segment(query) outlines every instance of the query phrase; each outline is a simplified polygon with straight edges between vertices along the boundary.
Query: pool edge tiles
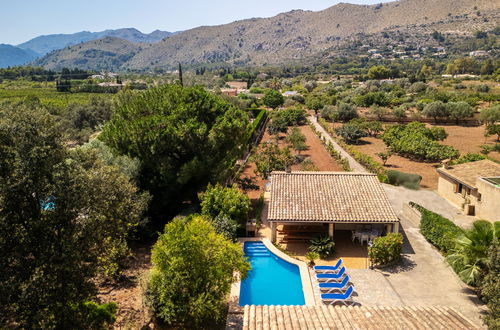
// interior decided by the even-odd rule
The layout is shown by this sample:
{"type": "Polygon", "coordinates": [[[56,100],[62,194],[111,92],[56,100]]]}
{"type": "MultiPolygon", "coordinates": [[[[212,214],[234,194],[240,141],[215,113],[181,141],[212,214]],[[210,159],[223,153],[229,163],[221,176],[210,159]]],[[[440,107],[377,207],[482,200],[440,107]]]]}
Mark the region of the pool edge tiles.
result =
{"type": "MultiPolygon", "coordinates": [[[[270,252],[279,258],[291,264],[293,264],[299,267],[300,277],[302,284],[302,289],[305,305],[308,306],[316,305],[309,271],[306,263],[288,256],[279,250],[266,238],[240,238],[239,241],[243,248],[245,242],[261,241],[270,252]]],[[[232,285],[229,303],[229,313],[243,313],[243,306],[239,305],[241,282],[237,281],[232,285]]]]}

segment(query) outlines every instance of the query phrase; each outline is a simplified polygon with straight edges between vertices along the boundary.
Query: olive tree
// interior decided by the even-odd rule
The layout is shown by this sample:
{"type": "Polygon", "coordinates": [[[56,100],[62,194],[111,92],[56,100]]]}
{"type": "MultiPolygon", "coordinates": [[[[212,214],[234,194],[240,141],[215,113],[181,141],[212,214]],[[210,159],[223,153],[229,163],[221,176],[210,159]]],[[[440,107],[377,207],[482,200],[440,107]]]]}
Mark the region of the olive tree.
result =
{"type": "Polygon", "coordinates": [[[474,108],[467,103],[468,102],[450,102],[446,104],[446,106],[448,110],[449,116],[456,121],[457,124],[460,120],[462,120],[471,117],[474,115],[474,108]]]}

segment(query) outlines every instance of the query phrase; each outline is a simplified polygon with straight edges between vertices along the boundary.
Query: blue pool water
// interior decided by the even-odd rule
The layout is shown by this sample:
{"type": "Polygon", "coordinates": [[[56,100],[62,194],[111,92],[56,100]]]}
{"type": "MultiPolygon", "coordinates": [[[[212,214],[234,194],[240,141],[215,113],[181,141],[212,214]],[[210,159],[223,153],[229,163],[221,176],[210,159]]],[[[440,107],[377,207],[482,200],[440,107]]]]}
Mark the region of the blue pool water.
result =
{"type": "Polygon", "coordinates": [[[291,264],[276,256],[261,242],[244,242],[244,251],[251,264],[252,268],[246,279],[242,281],[241,285],[239,302],[240,306],[249,305],[305,305],[299,268],[297,265],[291,264]]]}

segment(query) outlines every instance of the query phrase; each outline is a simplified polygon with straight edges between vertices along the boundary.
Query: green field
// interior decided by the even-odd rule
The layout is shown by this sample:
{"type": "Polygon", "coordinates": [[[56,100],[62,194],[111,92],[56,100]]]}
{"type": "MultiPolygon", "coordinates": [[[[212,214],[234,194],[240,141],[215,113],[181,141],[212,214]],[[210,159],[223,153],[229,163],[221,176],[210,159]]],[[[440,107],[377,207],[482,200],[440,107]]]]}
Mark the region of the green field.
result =
{"type": "Polygon", "coordinates": [[[51,107],[63,108],[73,103],[79,103],[77,104],[87,103],[90,98],[94,96],[103,96],[108,98],[112,98],[114,94],[96,93],[62,93],[56,91],[55,82],[40,82],[18,81],[10,81],[8,82],[0,83],[0,103],[4,101],[10,101],[14,102],[22,100],[29,96],[34,96],[40,99],[42,104],[51,107]]]}

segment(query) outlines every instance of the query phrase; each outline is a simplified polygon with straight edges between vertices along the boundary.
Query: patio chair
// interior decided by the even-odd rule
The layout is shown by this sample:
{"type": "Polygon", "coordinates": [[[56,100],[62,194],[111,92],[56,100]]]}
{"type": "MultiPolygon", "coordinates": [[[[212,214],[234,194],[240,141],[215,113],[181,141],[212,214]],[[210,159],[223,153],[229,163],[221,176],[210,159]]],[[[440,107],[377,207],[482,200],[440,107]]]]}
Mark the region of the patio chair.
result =
{"type": "Polygon", "coordinates": [[[332,305],[336,303],[342,303],[343,305],[354,304],[354,301],[353,301],[351,296],[355,288],[351,285],[345,292],[340,294],[338,293],[329,293],[321,294],[321,296],[320,296],[322,300],[325,304],[332,305]]]}
{"type": "Polygon", "coordinates": [[[360,242],[362,246],[364,242],[367,242],[368,244],[369,238],[369,234],[362,233],[364,234],[361,235],[360,242]]]}
{"type": "Polygon", "coordinates": [[[341,258],[340,258],[336,264],[337,265],[331,266],[314,266],[314,270],[318,273],[322,273],[335,272],[339,271],[340,267],[342,263],[343,262],[341,258]]]}
{"type": "Polygon", "coordinates": [[[328,273],[320,274],[316,274],[316,279],[319,281],[324,282],[341,281],[343,280],[343,276],[346,275],[345,272],[346,270],[344,266],[343,265],[339,272],[335,273],[328,273]]]}
{"type": "Polygon", "coordinates": [[[350,281],[350,277],[348,275],[343,278],[342,282],[329,282],[319,283],[319,287],[320,291],[325,291],[329,293],[333,292],[334,291],[339,291],[343,293],[348,289],[348,285],[350,281]]]}

